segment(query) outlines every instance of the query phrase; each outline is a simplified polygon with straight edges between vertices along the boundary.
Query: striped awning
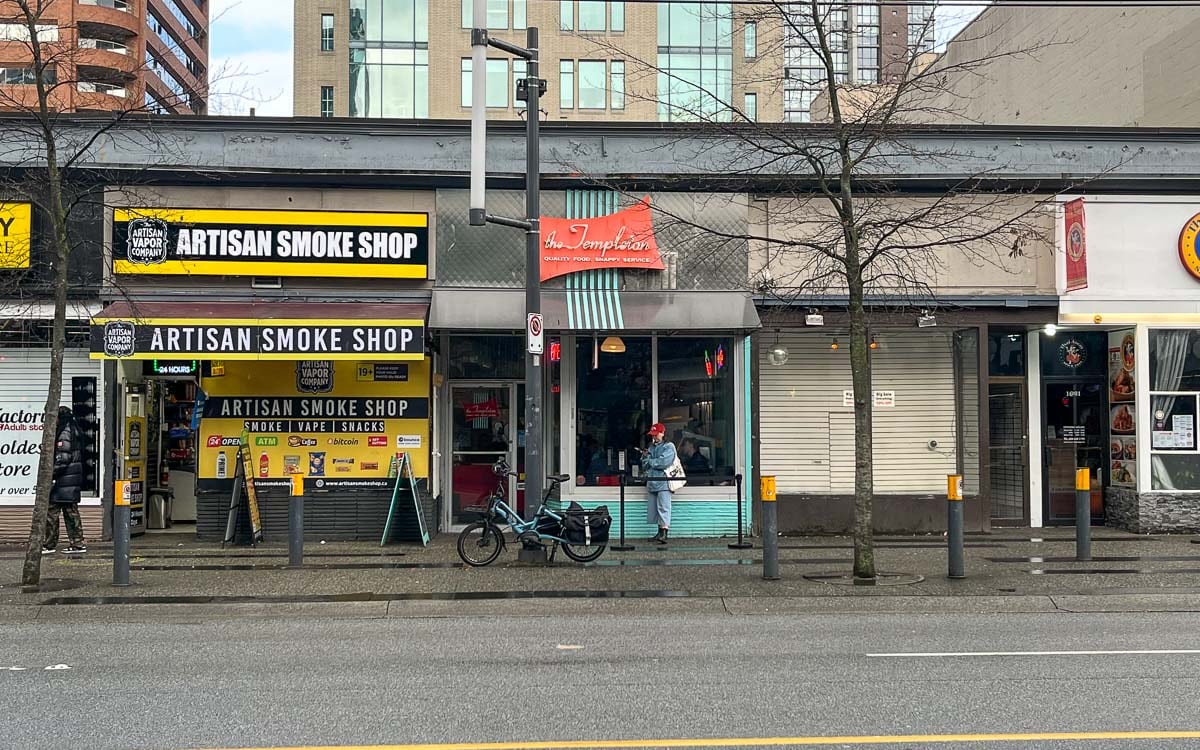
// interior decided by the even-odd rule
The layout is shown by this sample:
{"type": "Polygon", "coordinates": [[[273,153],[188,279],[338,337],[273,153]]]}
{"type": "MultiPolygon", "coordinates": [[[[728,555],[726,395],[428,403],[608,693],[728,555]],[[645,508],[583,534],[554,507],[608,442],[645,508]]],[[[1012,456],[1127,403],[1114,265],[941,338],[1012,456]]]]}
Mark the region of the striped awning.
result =
{"type": "Polygon", "coordinates": [[[572,330],[625,330],[623,307],[616,268],[572,273],[566,280],[566,299],[567,327],[572,330]]]}

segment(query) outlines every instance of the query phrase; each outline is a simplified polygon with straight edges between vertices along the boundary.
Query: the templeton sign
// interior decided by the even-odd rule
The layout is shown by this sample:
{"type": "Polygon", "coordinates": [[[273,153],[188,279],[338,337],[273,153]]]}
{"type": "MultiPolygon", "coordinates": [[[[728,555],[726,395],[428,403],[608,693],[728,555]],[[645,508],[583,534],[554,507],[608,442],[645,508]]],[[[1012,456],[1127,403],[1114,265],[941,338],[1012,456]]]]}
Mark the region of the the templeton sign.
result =
{"type": "Polygon", "coordinates": [[[114,269],[117,274],[238,275],[379,278],[426,278],[428,274],[429,242],[429,219],[426,213],[400,213],[272,210],[127,208],[114,210],[113,251],[114,269]]]}
{"type": "Polygon", "coordinates": [[[284,360],[313,359],[329,360],[341,359],[422,360],[424,356],[424,322],[419,320],[320,321],[314,320],[158,320],[96,319],[91,326],[90,356],[95,359],[280,359],[284,360]]]}
{"type": "Polygon", "coordinates": [[[606,216],[587,219],[567,219],[544,217],[540,219],[542,243],[540,279],[543,281],[577,271],[606,268],[636,268],[652,270],[664,270],[664,265],[654,237],[649,197],[631,207],[606,216]]]}

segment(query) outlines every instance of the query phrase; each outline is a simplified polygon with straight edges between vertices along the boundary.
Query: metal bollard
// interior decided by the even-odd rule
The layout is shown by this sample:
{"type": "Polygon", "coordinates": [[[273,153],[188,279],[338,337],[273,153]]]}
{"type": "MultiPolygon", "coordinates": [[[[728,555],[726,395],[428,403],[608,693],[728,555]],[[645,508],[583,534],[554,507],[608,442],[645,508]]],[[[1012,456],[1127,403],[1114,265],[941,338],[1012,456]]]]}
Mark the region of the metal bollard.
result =
{"type": "Polygon", "coordinates": [[[118,480],[115,485],[113,516],[113,586],[125,587],[130,585],[130,541],[131,511],[130,507],[131,483],[126,480],[118,480]]]}
{"type": "Polygon", "coordinates": [[[772,476],[762,476],[760,482],[760,489],[763,513],[763,580],[779,580],[778,532],[776,492],[776,478],[772,476]]]}
{"type": "Polygon", "coordinates": [[[753,543],[745,542],[743,538],[744,529],[743,516],[743,511],[744,499],[742,493],[742,474],[735,475],[737,506],[737,520],[738,542],[726,545],[731,549],[749,549],[753,547],[753,543]]]}
{"type": "Polygon", "coordinates": [[[1082,468],[1076,470],[1076,557],[1077,561],[1091,561],[1091,538],[1090,525],[1091,521],[1090,500],[1090,469],[1082,468]]]}
{"type": "Polygon", "coordinates": [[[964,540],[963,479],[962,475],[947,475],[948,525],[947,539],[948,543],[948,577],[952,579],[965,579],[964,540]]]}
{"type": "Polygon", "coordinates": [[[632,551],[636,548],[632,545],[627,545],[625,539],[625,509],[626,489],[627,483],[626,474],[622,471],[620,475],[619,484],[620,489],[619,496],[619,544],[615,546],[610,547],[611,550],[621,552],[632,551]]]}
{"type": "Polygon", "coordinates": [[[289,509],[289,546],[288,550],[289,562],[289,567],[303,567],[303,537],[304,529],[303,518],[304,508],[303,479],[299,476],[293,476],[289,509]]]}

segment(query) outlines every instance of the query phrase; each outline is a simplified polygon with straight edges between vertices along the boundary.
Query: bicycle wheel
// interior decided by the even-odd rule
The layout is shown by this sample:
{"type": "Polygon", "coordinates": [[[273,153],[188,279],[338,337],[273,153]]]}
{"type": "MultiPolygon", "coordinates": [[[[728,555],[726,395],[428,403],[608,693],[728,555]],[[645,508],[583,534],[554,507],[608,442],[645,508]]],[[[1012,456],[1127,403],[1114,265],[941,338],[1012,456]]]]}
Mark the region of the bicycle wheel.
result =
{"type": "Polygon", "coordinates": [[[503,538],[499,528],[489,523],[477,522],[469,525],[460,533],[457,543],[457,550],[460,557],[466,564],[473,566],[485,566],[495,561],[503,549],[503,538]]]}
{"type": "Polygon", "coordinates": [[[565,554],[573,561],[584,563],[593,561],[602,555],[606,548],[606,545],[573,545],[565,543],[560,543],[560,547],[565,554]]]}

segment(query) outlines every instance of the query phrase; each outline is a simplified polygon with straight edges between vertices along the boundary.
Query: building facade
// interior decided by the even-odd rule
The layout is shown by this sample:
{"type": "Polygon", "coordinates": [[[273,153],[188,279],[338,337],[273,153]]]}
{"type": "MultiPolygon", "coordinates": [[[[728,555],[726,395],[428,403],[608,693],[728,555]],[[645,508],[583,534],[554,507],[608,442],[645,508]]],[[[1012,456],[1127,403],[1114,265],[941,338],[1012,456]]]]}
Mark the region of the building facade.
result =
{"type": "MultiPolygon", "coordinates": [[[[38,43],[58,48],[45,78],[58,82],[52,94],[52,106],[62,111],[141,111],[176,114],[206,114],[208,93],[208,1],[202,0],[59,0],[44,4],[37,23],[38,43]]],[[[15,15],[0,19],[0,109],[26,109],[37,104],[30,32],[15,15]]]]}
{"type": "Polygon", "coordinates": [[[1102,514],[1110,524],[1138,532],[1168,531],[1193,532],[1200,528],[1200,449],[1196,436],[1200,382],[1200,244],[1200,197],[1189,195],[1112,194],[1062,197],[1063,203],[1082,197],[1071,218],[1060,210],[1058,286],[1062,294],[1057,331],[1042,333],[1043,373],[1067,369],[1068,378],[1046,378],[1042,424],[1047,456],[1047,493],[1065,496],[1065,480],[1058,468],[1072,460],[1093,470],[1094,515],[1102,514]],[[1085,353],[1083,362],[1065,369],[1061,353],[1071,349],[1085,353]],[[1081,226],[1084,253],[1071,246],[1069,226],[1081,226]]]}
{"type": "MultiPolygon", "coordinates": [[[[549,120],[653,121],[739,119],[804,122],[824,78],[802,24],[787,24],[779,13],[733,3],[645,3],[616,0],[563,0],[557,3],[531,3],[526,0],[490,0],[486,25],[491,34],[523,46],[527,25],[540,29],[541,77],[548,81],[548,95],[540,102],[549,120]]],[[[471,0],[405,0],[391,4],[366,0],[296,0],[294,40],[294,113],[298,116],[464,119],[469,117],[471,0]]],[[[884,3],[830,4],[828,10],[838,76],[858,83],[879,82],[889,63],[931,46],[932,26],[917,6],[884,3]]],[[[525,74],[524,62],[496,51],[488,56],[488,117],[520,118],[525,103],[515,100],[515,80],[525,74]]]]}
{"type": "Polygon", "coordinates": [[[1080,125],[1150,127],[1192,127],[1200,117],[1200,7],[1181,5],[1122,7],[1117,5],[1088,7],[1066,4],[1021,7],[993,2],[947,46],[940,64],[951,67],[974,61],[988,61],[951,75],[945,86],[945,95],[923,102],[924,112],[937,113],[936,121],[1007,125],[1080,125]]]}
{"type": "MultiPolygon", "coordinates": [[[[94,524],[111,502],[113,479],[139,482],[138,531],[192,523],[202,539],[223,538],[239,475],[255,488],[263,533],[282,538],[294,477],[305,494],[309,533],[335,539],[380,539],[399,476],[412,476],[428,530],[467,523],[497,481],[489,469],[498,458],[524,471],[524,237],[518,230],[468,225],[468,129],[465,123],[399,123],[383,132],[367,123],[167,118],[153,124],[164,155],[142,168],[125,132],[91,158],[110,175],[128,168],[153,189],[111,184],[74,218],[92,245],[83,249],[63,398],[97,413],[94,524]]],[[[877,516],[881,530],[934,531],[943,524],[945,475],[963,474],[971,528],[1071,522],[1063,483],[1067,468],[1093,468],[1093,518],[1145,531],[1190,529],[1194,458],[1193,316],[1192,258],[1200,137],[1191,132],[924,129],[914,135],[926,148],[953,141],[957,155],[931,176],[923,163],[899,164],[890,178],[900,192],[880,198],[917,212],[976,163],[987,163],[1001,188],[1089,164],[1105,172],[1088,185],[1089,287],[1066,292],[1064,228],[1050,177],[1037,180],[1039,192],[1002,195],[1034,210],[1018,251],[996,259],[947,251],[922,259],[929,308],[897,290],[870,300],[877,516]],[[1127,148],[1146,156],[1109,167],[1127,148]]],[[[821,232],[819,211],[771,190],[718,192],[707,176],[733,146],[711,129],[674,125],[648,132],[605,124],[554,124],[543,133],[548,153],[572,149],[573,159],[544,163],[542,289],[546,332],[543,440],[548,472],[568,474],[560,499],[620,508],[622,477],[636,485],[635,456],[648,424],[662,421],[688,461],[689,483],[676,500],[679,534],[727,535],[756,518],[752,501],[760,476],[776,476],[782,530],[844,531],[849,515],[853,459],[845,303],[836,286],[800,298],[760,282],[814,277],[810,260],[771,249],[821,232]],[[587,251],[619,244],[620,266],[587,251]],[[572,225],[588,227],[589,247],[567,241],[572,225]]],[[[29,293],[7,305],[0,357],[21,364],[0,378],[0,413],[19,426],[44,395],[46,305],[29,310],[29,293]]],[[[518,125],[489,128],[489,211],[519,217],[525,155],[518,125]]],[[[15,474],[0,474],[0,530],[20,535],[27,526],[29,489],[15,474]]],[[[624,496],[628,534],[647,533],[639,488],[624,496]]],[[[39,221],[13,202],[4,222],[37,238],[39,221]]],[[[24,455],[21,429],[4,428],[0,456],[24,455]]],[[[518,507],[531,511],[519,477],[502,488],[518,507]]],[[[17,250],[12,267],[39,267],[17,250]]]]}

